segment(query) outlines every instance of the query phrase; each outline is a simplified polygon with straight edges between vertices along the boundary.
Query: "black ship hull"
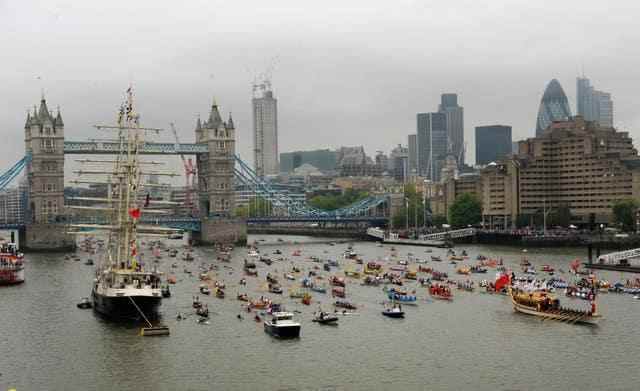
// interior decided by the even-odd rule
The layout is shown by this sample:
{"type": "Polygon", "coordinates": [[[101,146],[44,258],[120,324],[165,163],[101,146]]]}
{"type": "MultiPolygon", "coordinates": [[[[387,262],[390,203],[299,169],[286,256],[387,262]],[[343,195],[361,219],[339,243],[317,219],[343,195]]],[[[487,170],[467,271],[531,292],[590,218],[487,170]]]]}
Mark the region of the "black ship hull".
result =
{"type": "Polygon", "coordinates": [[[291,325],[285,326],[276,326],[269,324],[265,324],[264,328],[267,333],[275,337],[284,339],[289,338],[299,338],[301,326],[297,325],[295,326],[291,325]]]}
{"type": "Polygon", "coordinates": [[[93,290],[92,295],[93,307],[96,312],[105,317],[112,320],[135,321],[144,320],[140,313],[141,310],[148,319],[155,319],[159,316],[158,311],[162,298],[161,296],[156,297],[144,296],[134,296],[132,299],[140,310],[136,308],[128,296],[108,296],[102,295],[93,290]]]}

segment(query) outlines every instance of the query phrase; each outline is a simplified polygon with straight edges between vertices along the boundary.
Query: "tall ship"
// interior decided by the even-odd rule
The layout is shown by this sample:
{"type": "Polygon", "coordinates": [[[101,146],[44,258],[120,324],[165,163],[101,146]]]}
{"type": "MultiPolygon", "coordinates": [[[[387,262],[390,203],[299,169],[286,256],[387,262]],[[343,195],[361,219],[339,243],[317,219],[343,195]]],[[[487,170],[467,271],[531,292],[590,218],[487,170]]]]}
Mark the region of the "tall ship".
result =
{"type": "Polygon", "coordinates": [[[141,216],[148,213],[167,213],[160,209],[152,208],[143,178],[153,175],[175,175],[173,174],[144,170],[140,168],[162,163],[141,161],[139,154],[147,132],[156,132],[161,129],[143,128],[139,126],[139,116],[135,110],[132,89],[128,88],[125,103],[120,107],[116,126],[96,126],[97,129],[115,132],[115,138],[109,141],[118,145],[114,160],[82,160],[83,168],[75,173],[81,175],[104,176],[105,180],[75,181],[79,183],[98,183],[105,184],[107,188],[107,198],[89,198],[75,197],[83,201],[96,201],[98,206],[70,206],[70,208],[89,210],[92,216],[103,213],[105,218],[96,220],[105,224],[73,224],[72,229],[77,233],[88,230],[96,230],[105,232],[108,238],[104,253],[97,266],[91,294],[94,310],[105,317],[117,320],[136,320],[157,318],[162,299],[161,284],[161,273],[154,264],[146,265],[141,256],[138,238],[142,236],[165,237],[178,230],[142,225],[141,216]],[[97,164],[107,164],[108,169],[92,168],[97,164]]]}
{"type": "Polygon", "coordinates": [[[23,262],[24,258],[23,254],[18,251],[17,246],[13,243],[5,243],[0,245],[0,285],[12,285],[22,283],[25,281],[24,272],[24,264],[23,262]]]}

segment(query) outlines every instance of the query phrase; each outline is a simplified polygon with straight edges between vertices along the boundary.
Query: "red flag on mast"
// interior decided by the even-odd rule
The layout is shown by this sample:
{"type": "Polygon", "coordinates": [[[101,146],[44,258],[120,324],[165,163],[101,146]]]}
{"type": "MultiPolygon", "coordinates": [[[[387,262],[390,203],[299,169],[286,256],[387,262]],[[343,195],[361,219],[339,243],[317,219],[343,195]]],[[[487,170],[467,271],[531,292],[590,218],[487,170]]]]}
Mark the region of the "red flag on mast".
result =
{"type": "Polygon", "coordinates": [[[137,219],[139,219],[141,215],[141,213],[140,208],[129,209],[129,214],[132,218],[137,219]]]}

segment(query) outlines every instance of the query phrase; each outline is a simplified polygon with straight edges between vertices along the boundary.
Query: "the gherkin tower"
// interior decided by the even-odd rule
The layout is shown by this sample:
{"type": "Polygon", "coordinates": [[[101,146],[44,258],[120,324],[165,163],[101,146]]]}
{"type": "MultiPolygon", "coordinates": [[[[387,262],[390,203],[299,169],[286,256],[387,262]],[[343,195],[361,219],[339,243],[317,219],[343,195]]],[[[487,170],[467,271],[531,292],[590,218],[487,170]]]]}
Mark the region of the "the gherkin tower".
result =
{"type": "Polygon", "coordinates": [[[554,121],[567,120],[571,115],[571,111],[568,100],[560,84],[557,79],[553,79],[549,83],[546,88],[539,107],[536,126],[536,137],[540,136],[547,127],[554,121]]]}

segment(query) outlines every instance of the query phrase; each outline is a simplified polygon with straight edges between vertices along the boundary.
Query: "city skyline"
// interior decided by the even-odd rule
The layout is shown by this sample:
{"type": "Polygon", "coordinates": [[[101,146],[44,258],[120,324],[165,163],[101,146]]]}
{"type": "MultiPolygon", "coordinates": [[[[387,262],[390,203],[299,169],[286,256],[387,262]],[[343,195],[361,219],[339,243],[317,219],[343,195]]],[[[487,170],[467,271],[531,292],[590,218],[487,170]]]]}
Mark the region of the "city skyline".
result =
{"type": "MultiPolygon", "coordinates": [[[[48,98],[63,108],[68,136],[76,138],[86,135],[100,137],[90,126],[112,119],[120,99],[113,99],[130,83],[135,85],[146,125],[168,128],[168,122],[175,122],[185,142],[193,139],[189,131],[199,112],[193,109],[214,96],[225,102],[223,110],[233,112],[239,137],[238,152],[249,162],[252,156],[250,85],[255,76],[272,68],[272,77],[279,89],[281,151],[364,144],[368,151],[389,150],[398,143],[405,144],[407,135],[413,132],[416,112],[430,111],[438,105],[440,91],[456,91],[466,112],[464,138],[468,141],[466,162],[474,161],[473,128],[486,123],[503,123],[512,126],[514,140],[533,136],[536,109],[546,82],[555,76],[565,87],[571,106],[576,108],[574,82],[583,63],[590,78],[611,93],[616,101],[615,125],[637,137],[640,116],[633,108],[634,89],[627,81],[635,79],[640,59],[631,49],[640,39],[636,33],[618,36],[618,32],[632,29],[634,10],[621,7],[607,10],[608,19],[596,22],[576,19],[571,29],[563,25],[557,33],[562,40],[520,27],[520,14],[543,15],[550,24],[563,19],[526,4],[492,5],[488,8],[501,11],[476,20],[487,8],[469,4],[457,14],[467,27],[450,38],[465,51],[453,50],[453,44],[441,45],[433,38],[414,45],[411,37],[422,38],[446,27],[440,24],[426,26],[420,19],[449,8],[439,4],[424,8],[418,5],[387,6],[396,13],[385,15],[383,4],[368,11],[343,9],[335,23],[337,31],[352,32],[346,37],[322,26],[331,13],[323,7],[311,5],[311,13],[292,3],[250,10],[230,5],[185,5],[174,12],[194,18],[187,24],[178,20],[173,28],[180,32],[180,38],[172,38],[172,32],[162,33],[164,50],[157,50],[155,33],[167,20],[165,13],[144,10],[151,18],[138,19],[143,9],[135,9],[123,16],[108,8],[97,13],[89,5],[69,6],[67,2],[54,1],[45,9],[21,3],[11,7],[0,3],[2,28],[8,40],[5,61],[0,67],[6,104],[0,118],[2,130],[18,137],[26,110],[44,88],[48,98]],[[127,44],[124,54],[121,46],[101,46],[96,43],[113,36],[112,26],[99,21],[119,19],[115,38],[127,44]],[[209,10],[220,20],[215,27],[188,27],[205,24],[209,10]],[[421,50],[426,44],[441,61],[434,65],[421,50]],[[478,23],[486,27],[488,21],[494,29],[476,38],[478,23]],[[81,31],[87,38],[69,45],[65,40],[81,31]],[[53,53],[45,67],[41,59],[44,53],[53,53]],[[499,64],[489,59],[497,55],[508,60],[499,64]],[[367,49],[372,37],[376,39],[376,49],[367,49]],[[126,63],[113,73],[113,62],[126,63]],[[610,72],[616,59],[620,60],[617,72],[610,72]],[[352,22],[367,21],[367,28],[352,22]],[[313,34],[308,25],[320,26],[313,34]],[[385,61],[392,52],[394,61],[385,61]],[[260,17],[263,25],[253,23],[260,17]],[[78,58],[77,53],[91,54],[78,58]],[[466,56],[470,61],[457,61],[466,56]]],[[[566,2],[557,5],[559,14],[570,14],[575,7],[586,13],[600,13],[602,5],[566,2]]],[[[18,139],[0,146],[4,166],[21,157],[18,139]]],[[[167,131],[160,140],[172,141],[167,131]]]]}

